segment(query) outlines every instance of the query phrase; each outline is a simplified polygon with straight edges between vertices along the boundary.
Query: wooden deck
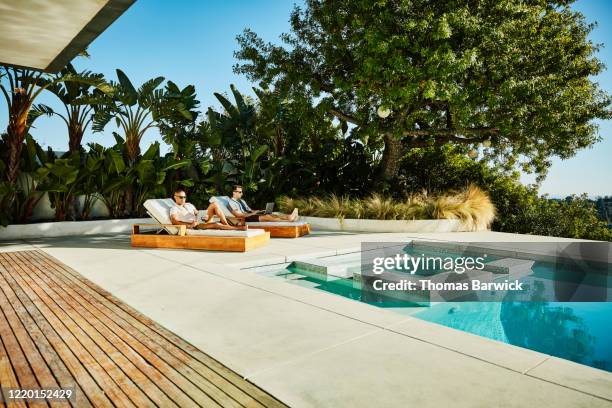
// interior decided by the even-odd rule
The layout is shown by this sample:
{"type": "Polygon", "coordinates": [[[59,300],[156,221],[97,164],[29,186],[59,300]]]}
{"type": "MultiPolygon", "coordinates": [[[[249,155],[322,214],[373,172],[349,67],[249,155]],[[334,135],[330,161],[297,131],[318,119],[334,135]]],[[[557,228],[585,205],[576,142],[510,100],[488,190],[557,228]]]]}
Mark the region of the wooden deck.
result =
{"type": "MultiPolygon", "coordinates": [[[[76,401],[68,403],[42,402],[34,406],[119,407],[189,407],[193,406],[216,407],[284,407],[284,404],[188,343],[123,303],[73,270],[41,251],[0,252],[0,386],[5,387],[35,388],[54,387],[74,387],[76,401]]],[[[12,403],[7,406],[27,406],[12,403]]]]}

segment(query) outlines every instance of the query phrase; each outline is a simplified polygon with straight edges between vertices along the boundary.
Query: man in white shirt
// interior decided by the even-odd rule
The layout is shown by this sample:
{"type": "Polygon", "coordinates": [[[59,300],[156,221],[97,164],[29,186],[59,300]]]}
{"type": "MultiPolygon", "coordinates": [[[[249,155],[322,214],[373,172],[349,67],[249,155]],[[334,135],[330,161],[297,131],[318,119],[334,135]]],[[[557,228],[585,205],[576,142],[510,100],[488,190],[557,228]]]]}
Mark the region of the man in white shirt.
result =
{"type": "Polygon", "coordinates": [[[175,204],[170,210],[170,219],[173,225],[187,225],[187,228],[200,229],[212,229],[235,230],[246,230],[248,226],[234,226],[229,224],[225,216],[217,203],[211,203],[207,209],[207,214],[203,216],[204,223],[198,222],[198,210],[190,203],[186,202],[186,193],[182,188],[178,188],[174,193],[174,197],[175,204]],[[213,222],[213,215],[219,216],[220,222],[213,222]]]}
{"type": "Polygon", "coordinates": [[[243,191],[242,186],[238,185],[233,186],[232,196],[229,201],[229,208],[231,212],[235,217],[243,220],[246,222],[274,222],[285,221],[294,222],[299,219],[298,210],[296,207],[291,214],[277,214],[279,215],[264,214],[260,211],[252,210],[242,198],[243,191]]]}

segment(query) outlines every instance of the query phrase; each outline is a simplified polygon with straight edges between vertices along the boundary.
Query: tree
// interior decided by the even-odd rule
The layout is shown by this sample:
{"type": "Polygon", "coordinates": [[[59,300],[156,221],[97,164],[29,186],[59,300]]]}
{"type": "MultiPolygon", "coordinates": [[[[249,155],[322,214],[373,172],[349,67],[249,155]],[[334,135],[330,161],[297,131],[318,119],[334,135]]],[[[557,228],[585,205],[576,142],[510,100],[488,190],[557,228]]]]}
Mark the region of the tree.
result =
{"type": "Polygon", "coordinates": [[[513,0],[461,1],[407,0],[340,0],[334,1],[306,0],[306,8],[296,7],[290,16],[291,32],[281,35],[284,46],[265,42],[248,28],[237,39],[241,49],[234,54],[242,62],[233,69],[264,86],[272,85],[284,95],[304,94],[344,124],[354,124],[355,132],[364,139],[380,138],[384,143],[379,176],[388,181],[397,175],[400,159],[409,148],[453,144],[477,146],[481,143],[488,147],[485,154],[497,158],[510,169],[520,157],[525,157],[524,168],[544,175],[552,155],[567,158],[598,140],[597,127],[592,120],[611,118],[610,99],[591,78],[603,70],[603,65],[594,55],[599,47],[586,38],[593,28],[581,14],[570,9],[571,0],[540,0],[528,2],[513,0]]]}
{"type": "Polygon", "coordinates": [[[140,141],[147,130],[157,125],[158,110],[164,98],[164,89],[157,89],[164,80],[163,76],[148,80],[137,90],[123,71],[117,68],[118,83],[112,81],[104,88],[98,87],[102,92],[93,96],[86,96],[79,99],[78,104],[93,104],[101,107],[94,113],[93,130],[98,132],[103,131],[108,122],[115,118],[116,125],[122,130],[125,141],[126,155],[129,165],[135,164],[140,152],[140,141]]]}
{"type": "Polygon", "coordinates": [[[497,210],[497,215],[491,230],[504,232],[607,241],[612,241],[612,232],[604,218],[600,216],[594,203],[584,195],[567,197],[564,201],[538,195],[537,187],[521,185],[519,171],[508,171],[485,161],[475,161],[467,158],[465,146],[446,146],[413,149],[405,155],[401,163],[400,173],[394,191],[399,199],[404,195],[426,191],[431,194],[441,193],[473,183],[488,192],[497,210]]]}
{"type": "Polygon", "coordinates": [[[33,106],[32,110],[37,116],[42,114],[59,116],[65,123],[67,127],[69,142],[68,144],[70,153],[78,152],[81,148],[82,139],[86,130],[92,121],[92,111],[98,107],[92,104],[81,104],[75,103],[81,98],[94,96],[95,92],[101,92],[93,87],[94,84],[98,84],[103,82],[103,75],[85,71],[78,74],[72,64],[69,64],[53,77],[58,81],[51,84],[47,89],[59,98],[64,106],[66,113],[64,114],[54,111],[51,107],[41,104],[33,106]],[[79,81],[59,81],[65,77],[79,78],[79,81]]]}
{"type": "Polygon", "coordinates": [[[159,107],[158,127],[164,142],[171,146],[175,159],[181,159],[190,156],[193,152],[197,130],[197,122],[199,102],[196,98],[195,89],[194,85],[189,85],[181,90],[175,83],[169,80],[166,85],[164,98],[159,107]]]}
{"type": "Polygon", "coordinates": [[[26,136],[33,121],[41,112],[31,112],[34,101],[44,90],[58,83],[76,79],[71,75],[53,78],[43,72],[0,65],[0,89],[6,101],[8,109],[8,119],[6,143],[8,154],[5,179],[9,184],[14,185],[19,173],[19,161],[26,136]]]}
{"type": "Polygon", "coordinates": [[[260,163],[268,149],[267,145],[258,143],[257,136],[257,107],[255,102],[244,97],[232,83],[230,87],[235,103],[230,102],[225,96],[215,92],[215,96],[223,107],[223,111],[218,112],[209,107],[207,111],[207,120],[205,125],[200,127],[203,137],[208,143],[213,164],[213,177],[209,181],[213,182],[218,191],[224,191],[233,183],[241,183],[250,194],[258,189],[258,181],[262,175],[257,173],[260,169],[260,163]]]}

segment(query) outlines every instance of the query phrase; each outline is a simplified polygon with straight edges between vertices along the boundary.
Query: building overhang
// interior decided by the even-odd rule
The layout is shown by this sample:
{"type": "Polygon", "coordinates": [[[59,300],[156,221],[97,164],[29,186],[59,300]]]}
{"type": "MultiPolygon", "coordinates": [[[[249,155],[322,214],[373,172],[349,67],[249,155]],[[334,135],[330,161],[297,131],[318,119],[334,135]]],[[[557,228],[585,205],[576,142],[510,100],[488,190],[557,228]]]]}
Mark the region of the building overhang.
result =
{"type": "Polygon", "coordinates": [[[51,72],[59,71],[81,52],[135,2],[134,0],[0,0],[0,64],[51,72]]]}

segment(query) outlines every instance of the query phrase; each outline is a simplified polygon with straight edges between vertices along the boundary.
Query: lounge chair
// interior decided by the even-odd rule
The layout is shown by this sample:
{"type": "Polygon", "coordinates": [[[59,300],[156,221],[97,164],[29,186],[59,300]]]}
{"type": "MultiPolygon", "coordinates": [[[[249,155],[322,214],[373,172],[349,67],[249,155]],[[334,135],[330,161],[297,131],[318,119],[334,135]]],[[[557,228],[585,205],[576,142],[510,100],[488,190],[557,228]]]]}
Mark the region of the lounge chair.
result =
{"type": "Polygon", "coordinates": [[[184,225],[172,225],[169,215],[169,210],[174,203],[172,199],[150,199],[145,201],[144,206],[151,217],[156,220],[159,224],[134,224],[132,228],[131,245],[135,247],[197,249],[242,252],[265,245],[269,242],[270,234],[262,229],[249,229],[245,231],[212,229],[202,230],[189,229],[184,225]],[[156,227],[156,231],[147,233],[141,231],[141,227],[156,227]]]}
{"type": "MultiPolygon", "coordinates": [[[[297,238],[306,235],[310,233],[310,226],[307,222],[301,221],[294,222],[284,221],[277,222],[249,222],[245,223],[251,228],[260,228],[270,233],[270,236],[274,238],[297,238]]],[[[209,199],[210,203],[218,202],[223,212],[226,217],[234,217],[234,216],[229,209],[229,196],[214,196],[209,199]]]]}

